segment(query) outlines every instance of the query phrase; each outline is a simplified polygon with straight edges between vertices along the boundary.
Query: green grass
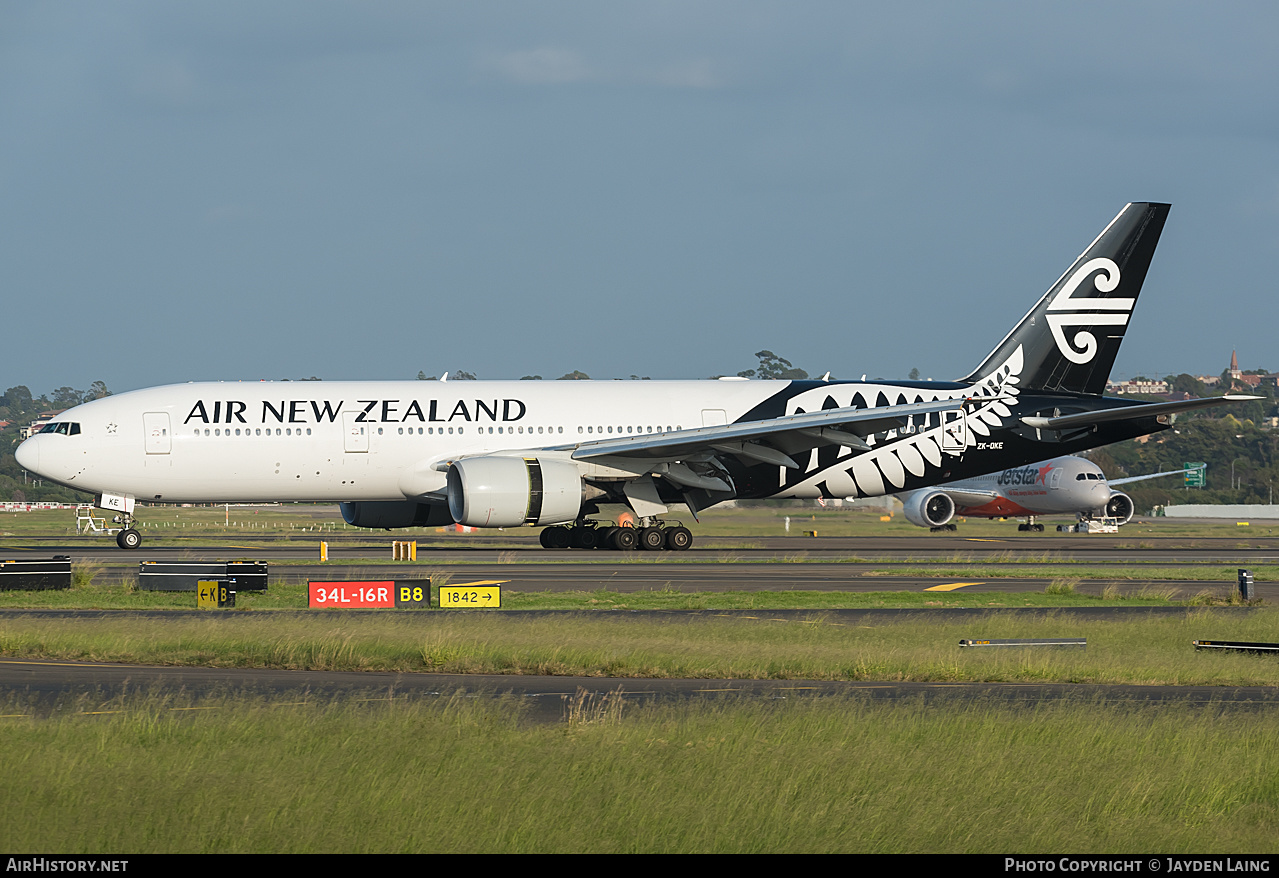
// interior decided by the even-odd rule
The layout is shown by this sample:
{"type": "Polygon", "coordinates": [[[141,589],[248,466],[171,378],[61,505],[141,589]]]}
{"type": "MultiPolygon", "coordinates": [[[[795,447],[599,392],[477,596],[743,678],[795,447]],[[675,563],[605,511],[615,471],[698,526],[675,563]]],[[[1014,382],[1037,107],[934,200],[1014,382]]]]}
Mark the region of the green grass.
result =
{"type": "Polygon", "coordinates": [[[0,721],[0,747],[8,754],[0,794],[15,819],[0,822],[0,844],[4,849],[99,855],[160,852],[774,853],[787,852],[943,852],[1243,854],[1272,852],[1279,832],[1279,716],[1275,712],[1077,701],[1027,706],[945,702],[876,703],[866,699],[792,699],[782,703],[733,700],[592,710],[589,705],[559,725],[522,723],[518,704],[451,697],[416,702],[288,704],[234,698],[197,704],[136,695],[110,704],[74,704],[41,720],[12,705],[0,721]]]}
{"type": "Polygon", "coordinates": [[[1273,641],[1279,610],[1202,610],[1173,618],[1144,616],[1100,622],[1052,613],[957,619],[922,614],[891,620],[845,621],[816,612],[807,617],[773,617],[768,614],[649,617],[620,613],[513,616],[493,613],[381,614],[368,615],[259,613],[155,618],[124,615],[71,620],[31,618],[0,618],[0,655],[8,657],[196,666],[482,674],[538,674],[627,678],[784,679],[946,682],[1022,682],[1239,685],[1279,685],[1279,662],[1272,657],[1195,652],[1194,639],[1273,641]],[[960,649],[960,639],[1086,637],[1087,649],[960,649]]]}

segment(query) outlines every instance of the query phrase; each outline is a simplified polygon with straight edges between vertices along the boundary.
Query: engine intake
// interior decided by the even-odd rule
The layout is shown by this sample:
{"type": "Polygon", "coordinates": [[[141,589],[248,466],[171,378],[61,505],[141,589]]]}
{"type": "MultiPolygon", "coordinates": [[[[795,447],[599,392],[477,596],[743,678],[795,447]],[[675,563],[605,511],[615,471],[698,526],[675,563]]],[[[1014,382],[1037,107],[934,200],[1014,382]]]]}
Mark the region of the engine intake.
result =
{"type": "Polygon", "coordinates": [[[955,513],[955,505],[953,499],[943,491],[920,490],[911,494],[904,504],[904,514],[912,524],[922,527],[939,527],[949,522],[955,513]]]}
{"type": "Polygon", "coordinates": [[[1128,495],[1120,492],[1114,492],[1105,506],[1105,516],[1116,519],[1119,525],[1127,524],[1133,517],[1135,510],[1135,504],[1128,495]]]}
{"type": "Polygon", "coordinates": [[[523,525],[548,525],[574,521],[578,518],[583,500],[583,484],[576,465],[566,461],[533,457],[481,456],[457,461],[448,469],[447,492],[449,510],[454,520],[462,525],[482,527],[513,527],[523,525]]]}

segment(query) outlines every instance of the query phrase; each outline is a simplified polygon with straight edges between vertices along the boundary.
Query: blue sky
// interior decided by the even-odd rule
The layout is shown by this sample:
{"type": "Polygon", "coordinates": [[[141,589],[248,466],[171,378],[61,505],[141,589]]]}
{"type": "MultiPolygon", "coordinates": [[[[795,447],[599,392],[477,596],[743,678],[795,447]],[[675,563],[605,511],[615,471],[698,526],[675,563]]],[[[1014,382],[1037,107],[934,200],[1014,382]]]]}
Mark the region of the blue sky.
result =
{"type": "Polygon", "coordinates": [[[1113,374],[1220,373],[1237,347],[1242,368],[1279,368],[1273,349],[1279,206],[1279,5],[1258,3],[590,2],[7,3],[0,5],[0,246],[5,354],[0,388],[23,383],[36,392],[103,379],[115,391],[192,379],[401,378],[465,369],[485,378],[556,377],[577,368],[595,377],[699,378],[754,367],[753,351],[767,347],[815,374],[956,378],[972,369],[1127,200],[1171,201],[1174,208],[1113,374]]]}

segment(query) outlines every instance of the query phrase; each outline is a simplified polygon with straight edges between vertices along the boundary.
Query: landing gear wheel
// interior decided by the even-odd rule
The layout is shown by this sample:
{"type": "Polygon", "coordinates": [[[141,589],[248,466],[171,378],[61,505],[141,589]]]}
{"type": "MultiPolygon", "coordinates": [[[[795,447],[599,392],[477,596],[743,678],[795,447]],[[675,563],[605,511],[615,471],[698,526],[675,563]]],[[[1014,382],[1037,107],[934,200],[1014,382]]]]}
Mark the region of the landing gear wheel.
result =
{"type": "Polygon", "coordinates": [[[638,543],[639,535],[637,531],[633,528],[627,527],[617,527],[613,532],[610,538],[611,543],[614,548],[620,550],[630,550],[635,549],[638,543]]]}
{"type": "Polygon", "coordinates": [[[142,539],[140,533],[135,529],[129,528],[122,531],[117,534],[117,543],[120,548],[128,550],[136,549],[141,545],[142,539]]]}
{"type": "Polygon", "coordinates": [[[679,526],[671,528],[666,532],[665,543],[667,549],[675,551],[680,551],[688,549],[692,543],[692,534],[686,527],[679,526]]]}
{"type": "Polygon", "coordinates": [[[638,536],[639,545],[641,549],[650,550],[658,550],[662,549],[665,543],[665,536],[661,528],[657,527],[647,527],[640,529],[638,536]]]}
{"type": "Polygon", "coordinates": [[[543,548],[554,549],[566,549],[570,547],[571,541],[571,532],[569,528],[562,526],[553,526],[544,529],[539,539],[543,548]]]}
{"type": "Polygon", "coordinates": [[[587,549],[592,549],[596,547],[598,540],[598,534],[596,528],[588,526],[585,527],[580,526],[572,528],[571,533],[570,545],[574,548],[587,549]]]}

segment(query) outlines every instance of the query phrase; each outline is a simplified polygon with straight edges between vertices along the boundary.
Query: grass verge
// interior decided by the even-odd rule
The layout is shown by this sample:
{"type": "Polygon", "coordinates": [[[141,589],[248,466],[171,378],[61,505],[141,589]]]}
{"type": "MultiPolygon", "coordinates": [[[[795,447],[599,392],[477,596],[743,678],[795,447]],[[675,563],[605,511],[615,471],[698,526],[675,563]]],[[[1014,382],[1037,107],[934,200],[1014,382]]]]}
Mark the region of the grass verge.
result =
{"type": "Polygon", "coordinates": [[[864,699],[797,699],[781,704],[733,700],[586,710],[556,726],[522,723],[518,705],[452,697],[389,704],[275,703],[235,697],[194,710],[179,700],[135,696],[107,706],[115,712],[88,716],[69,709],[44,719],[14,715],[22,706],[9,706],[0,722],[0,748],[14,756],[0,777],[0,795],[19,819],[0,823],[0,845],[10,850],[53,850],[64,854],[298,852],[665,852],[970,852],[1243,854],[1271,852],[1279,829],[1279,717],[1274,712],[1079,702],[1016,706],[935,702],[878,703],[864,699]]]}
{"type": "Polygon", "coordinates": [[[1183,616],[1098,621],[1057,614],[995,614],[977,620],[920,615],[882,623],[845,623],[817,612],[808,617],[685,615],[664,617],[576,613],[529,617],[495,613],[415,613],[361,615],[257,613],[173,617],[110,616],[72,619],[0,618],[0,656],[194,666],[338,670],[722,679],[726,678],[959,682],[977,681],[1202,685],[1279,685],[1279,662],[1273,657],[1195,652],[1193,639],[1273,641],[1279,611],[1202,609],[1183,616]],[[1087,649],[960,649],[960,639],[1057,638],[1086,637],[1087,649]]]}

